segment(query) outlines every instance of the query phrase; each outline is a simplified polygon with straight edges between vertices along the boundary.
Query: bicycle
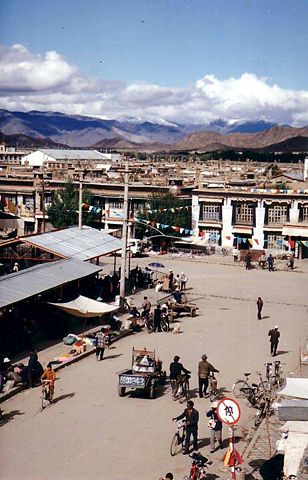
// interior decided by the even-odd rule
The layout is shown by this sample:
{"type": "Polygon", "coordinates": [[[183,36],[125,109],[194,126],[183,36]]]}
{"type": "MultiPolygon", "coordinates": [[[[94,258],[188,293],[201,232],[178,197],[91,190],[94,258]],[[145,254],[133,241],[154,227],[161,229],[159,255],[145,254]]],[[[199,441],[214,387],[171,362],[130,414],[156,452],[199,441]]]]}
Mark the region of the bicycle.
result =
{"type": "Polygon", "coordinates": [[[257,427],[261,424],[263,419],[268,417],[275,411],[272,407],[273,396],[272,396],[271,392],[269,392],[263,394],[262,398],[259,403],[258,409],[256,413],[255,422],[255,426],[257,427]]]}
{"type": "Polygon", "coordinates": [[[176,455],[181,451],[183,450],[186,431],[186,420],[181,420],[177,422],[177,429],[172,439],[170,447],[170,452],[171,456],[175,456],[176,455]]]}
{"type": "Polygon", "coordinates": [[[42,380],[42,387],[41,406],[41,410],[43,410],[47,405],[52,403],[53,401],[53,393],[51,393],[50,388],[50,381],[48,380],[42,380]]]}
{"type": "Polygon", "coordinates": [[[144,324],[147,329],[147,330],[149,334],[153,332],[154,330],[154,322],[151,314],[150,313],[146,313],[144,317],[144,324]]]}
{"type": "Polygon", "coordinates": [[[260,372],[257,372],[260,377],[260,381],[259,385],[254,383],[249,384],[249,377],[252,373],[248,372],[244,374],[247,380],[239,380],[234,383],[232,387],[232,392],[236,398],[245,398],[252,406],[256,405],[260,396],[260,390],[265,391],[267,383],[262,380],[262,376],[260,372]]]}
{"type": "Polygon", "coordinates": [[[271,363],[267,363],[265,364],[266,368],[266,374],[267,380],[270,386],[275,389],[278,389],[284,386],[286,380],[281,366],[282,364],[279,360],[278,361],[274,361],[274,373],[273,370],[273,364],[271,363]]]}
{"type": "Polygon", "coordinates": [[[217,380],[214,374],[212,372],[211,375],[209,377],[209,397],[211,402],[213,402],[217,396],[218,395],[217,386],[217,380]]]}
{"type": "Polygon", "coordinates": [[[183,375],[178,375],[178,377],[176,381],[176,386],[175,391],[173,397],[175,400],[179,400],[180,403],[182,403],[188,398],[189,394],[189,383],[190,375],[185,374],[183,375]]]}

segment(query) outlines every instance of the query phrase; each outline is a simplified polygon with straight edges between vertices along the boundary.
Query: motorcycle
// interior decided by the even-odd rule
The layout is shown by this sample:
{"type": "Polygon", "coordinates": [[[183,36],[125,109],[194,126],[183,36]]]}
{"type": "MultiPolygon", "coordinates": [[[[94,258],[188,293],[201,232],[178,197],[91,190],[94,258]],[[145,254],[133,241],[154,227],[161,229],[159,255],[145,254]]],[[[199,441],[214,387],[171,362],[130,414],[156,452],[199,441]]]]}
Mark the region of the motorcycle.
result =
{"type": "Polygon", "coordinates": [[[200,453],[193,453],[188,456],[192,459],[192,462],[189,476],[185,476],[186,480],[200,480],[205,478],[207,465],[209,461],[207,457],[205,457],[200,453]]]}

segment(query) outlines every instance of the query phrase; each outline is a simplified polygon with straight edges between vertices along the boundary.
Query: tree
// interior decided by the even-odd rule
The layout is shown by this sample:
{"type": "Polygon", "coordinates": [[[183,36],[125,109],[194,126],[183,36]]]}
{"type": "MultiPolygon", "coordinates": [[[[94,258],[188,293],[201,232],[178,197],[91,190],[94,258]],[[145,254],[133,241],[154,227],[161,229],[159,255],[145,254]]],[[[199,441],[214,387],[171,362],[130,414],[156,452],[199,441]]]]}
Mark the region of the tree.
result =
{"type": "Polygon", "coordinates": [[[148,210],[138,212],[138,219],[141,221],[138,224],[138,228],[140,227],[144,235],[149,236],[155,235],[155,231],[151,227],[151,223],[155,226],[157,223],[169,226],[164,228],[160,227],[159,229],[164,235],[183,236],[180,232],[173,229],[172,226],[174,226],[191,230],[191,212],[189,208],[184,208],[188,206],[186,202],[178,198],[177,196],[170,193],[166,194],[161,194],[153,194],[149,199],[149,206],[148,210]],[[150,222],[149,226],[141,223],[145,222],[150,222]]]}
{"type": "MultiPolygon", "coordinates": [[[[74,185],[72,181],[68,181],[63,189],[55,193],[51,205],[47,211],[48,216],[51,223],[55,228],[65,228],[70,226],[77,225],[78,221],[79,199],[79,193],[78,188],[74,185]]],[[[83,224],[89,224],[93,223],[94,217],[91,213],[83,212],[83,224]]],[[[88,191],[84,190],[83,193],[83,203],[91,204],[92,200],[91,196],[88,191]]]]}

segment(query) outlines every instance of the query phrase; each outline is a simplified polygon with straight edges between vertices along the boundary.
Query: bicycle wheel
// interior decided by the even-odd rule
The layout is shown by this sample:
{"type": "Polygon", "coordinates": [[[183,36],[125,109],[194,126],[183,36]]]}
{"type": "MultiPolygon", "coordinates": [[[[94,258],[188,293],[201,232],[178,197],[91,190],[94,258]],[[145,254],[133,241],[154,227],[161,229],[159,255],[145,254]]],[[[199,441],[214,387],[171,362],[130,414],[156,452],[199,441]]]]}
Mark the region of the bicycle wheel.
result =
{"type": "Polygon", "coordinates": [[[211,402],[213,402],[215,399],[217,394],[216,390],[211,389],[210,392],[209,397],[211,402]]]}
{"type": "Polygon", "coordinates": [[[261,405],[256,414],[255,421],[255,426],[257,427],[261,424],[263,419],[265,415],[265,409],[264,405],[261,405]]]}
{"type": "Polygon", "coordinates": [[[239,380],[235,382],[232,388],[232,391],[235,397],[238,398],[246,398],[250,388],[247,382],[243,380],[239,380]]]}
{"type": "Polygon", "coordinates": [[[41,410],[42,410],[46,407],[47,403],[47,392],[45,388],[42,390],[41,405],[41,410]]]}
{"type": "Polygon", "coordinates": [[[175,456],[176,455],[182,450],[182,444],[178,433],[175,433],[172,439],[170,447],[170,452],[171,456],[175,456]]]}

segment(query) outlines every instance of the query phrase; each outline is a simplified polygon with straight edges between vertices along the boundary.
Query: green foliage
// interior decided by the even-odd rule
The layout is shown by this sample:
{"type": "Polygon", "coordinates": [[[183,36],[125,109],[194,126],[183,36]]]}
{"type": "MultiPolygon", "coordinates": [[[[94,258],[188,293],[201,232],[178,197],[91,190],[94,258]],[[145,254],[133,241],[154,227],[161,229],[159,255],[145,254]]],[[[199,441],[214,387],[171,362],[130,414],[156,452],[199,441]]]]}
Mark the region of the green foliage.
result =
{"type": "MultiPolygon", "coordinates": [[[[63,189],[55,193],[52,203],[47,212],[50,221],[55,228],[64,228],[78,224],[79,193],[78,188],[74,185],[72,181],[68,181],[63,189]]],[[[93,215],[87,212],[83,212],[83,224],[90,225],[93,221],[93,215]]],[[[88,191],[84,190],[83,193],[83,203],[87,203],[91,204],[92,198],[88,191]]]]}
{"type": "MultiPolygon", "coordinates": [[[[166,194],[157,194],[153,194],[149,199],[149,210],[138,212],[138,218],[143,221],[149,221],[153,222],[153,227],[156,222],[170,226],[169,228],[159,229],[164,235],[180,236],[184,235],[171,228],[171,226],[176,226],[182,228],[191,229],[191,213],[190,209],[185,208],[178,210],[179,207],[184,207],[188,205],[188,203],[178,198],[177,196],[170,193],[166,194]],[[164,213],[162,209],[168,209],[164,213]],[[170,210],[174,208],[174,211],[170,210]]],[[[154,229],[149,226],[146,226],[139,223],[138,228],[140,227],[145,236],[152,236],[156,234],[154,229]]]]}

